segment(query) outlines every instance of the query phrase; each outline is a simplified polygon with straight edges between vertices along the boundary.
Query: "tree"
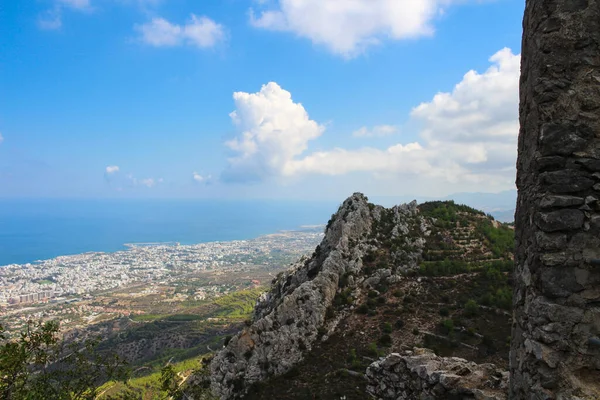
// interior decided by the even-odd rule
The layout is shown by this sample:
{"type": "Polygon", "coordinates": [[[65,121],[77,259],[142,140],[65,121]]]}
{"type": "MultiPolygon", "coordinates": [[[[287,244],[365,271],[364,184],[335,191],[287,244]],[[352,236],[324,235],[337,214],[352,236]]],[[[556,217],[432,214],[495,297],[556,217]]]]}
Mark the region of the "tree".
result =
{"type": "Polygon", "coordinates": [[[172,365],[169,364],[162,368],[160,381],[161,383],[161,390],[167,393],[167,397],[179,397],[182,393],[179,388],[180,386],[180,379],[174,369],[172,365]]]}
{"type": "Polygon", "coordinates": [[[126,380],[128,373],[125,363],[117,356],[101,354],[95,350],[101,339],[97,338],[68,344],[59,338],[59,325],[58,321],[40,322],[29,321],[24,332],[15,340],[8,339],[3,326],[0,325],[0,398],[7,400],[90,400],[96,397],[99,385],[109,380],[126,380]]]}

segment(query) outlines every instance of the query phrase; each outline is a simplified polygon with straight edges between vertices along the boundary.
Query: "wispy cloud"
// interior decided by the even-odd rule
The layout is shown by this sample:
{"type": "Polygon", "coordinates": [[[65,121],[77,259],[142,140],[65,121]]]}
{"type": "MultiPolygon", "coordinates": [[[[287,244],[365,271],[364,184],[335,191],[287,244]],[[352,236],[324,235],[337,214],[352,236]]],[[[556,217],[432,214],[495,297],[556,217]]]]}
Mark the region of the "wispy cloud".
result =
{"type": "Polygon", "coordinates": [[[1,144],[4,140],[4,138],[2,134],[0,132],[0,142],[1,144]]]}
{"type": "Polygon", "coordinates": [[[113,165],[106,167],[105,172],[108,174],[113,174],[117,172],[119,172],[120,169],[119,166],[113,165]]]}
{"type": "Polygon", "coordinates": [[[154,178],[147,178],[139,181],[140,184],[149,188],[151,188],[155,186],[156,184],[156,182],[154,178]]]}
{"type": "Polygon", "coordinates": [[[37,24],[40,29],[47,30],[56,30],[62,28],[62,12],[59,6],[54,8],[46,11],[41,14],[38,18],[37,24]]]}
{"type": "Polygon", "coordinates": [[[379,125],[370,129],[366,127],[362,127],[352,133],[354,137],[362,137],[366,138],[377,137],[382,137],[391,135],[396,133],[399,131],[398,127],[390,125],[379,125]]]}
{"type": "Polygon", "coordinates": [[[149,22],[145,24],[135,26],[135,30],[139,33],[142,42],[155,47],[172,47],[185,45],[194,46],[200,48],[209,48],[213,47],[218,43],[224,40],[225,36],[224,27],[205,16],[197,16],[192,14],[188,22],[182,25],[172,23],[163,18],[154,18],[149,22]]]}
{"type": "Polygon", "coordinates": [[[91,4],[90,0],[57,0],[57,4],[59,4],[69,8],[80,10],[87,10],[91,9],[91,4]]]}
{"type": "Polygon", "coordinates": [[[66,9],[82,12],[91,12],[93,9],[90,0],[55,0],[53,7],[45,11],[39,15],[37,23],[39,28],[45,30],[57,30],[61,28],[63,24],[62,22],[63,12],[66,9]]]}
{"type": "Polygon", "coordinates": [[[196,172],[193,172],[193,179],[195,182],[202,183],[208,183],[212,180],[212,176],[210,175],[202,175],[196,172]]]}

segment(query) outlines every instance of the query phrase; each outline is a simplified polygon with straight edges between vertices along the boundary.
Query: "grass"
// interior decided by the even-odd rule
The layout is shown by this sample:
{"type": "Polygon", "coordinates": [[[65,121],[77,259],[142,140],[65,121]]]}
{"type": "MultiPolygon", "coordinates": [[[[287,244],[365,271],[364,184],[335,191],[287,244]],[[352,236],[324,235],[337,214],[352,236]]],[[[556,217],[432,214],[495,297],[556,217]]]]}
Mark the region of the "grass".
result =
{"type": "MultiPolygon", "coordinates": [[[[160,389],[161,384],[160,380],[161,374],[160,368],[167,363],[155,366],[139,368],[137,371],[142,376],[133,377],[127,381],[127,384],[112,381],[103,385],[98,392],[104,394],[97,399],[106,399],[110,396],[114,396],[129,389],[141,395],[144,400],[149,399],[164,398],[164,393],[160,389]]],[[[198,356],[196,356],[179,362],[171,363],[175,372],[187,375],[193,371],[202,367],[198,356]]]]}
{"type": "Polygon", "coordinates": [[[253,289],[245,290],[229,294],[218,298],[214,300],[214,304],[218,306],[219,310],[215,314],[215,316],[236,320],[245,320],[252,314],[256,301],[260,295],[264,292],[264,288],[255,288],[253,289]]]}

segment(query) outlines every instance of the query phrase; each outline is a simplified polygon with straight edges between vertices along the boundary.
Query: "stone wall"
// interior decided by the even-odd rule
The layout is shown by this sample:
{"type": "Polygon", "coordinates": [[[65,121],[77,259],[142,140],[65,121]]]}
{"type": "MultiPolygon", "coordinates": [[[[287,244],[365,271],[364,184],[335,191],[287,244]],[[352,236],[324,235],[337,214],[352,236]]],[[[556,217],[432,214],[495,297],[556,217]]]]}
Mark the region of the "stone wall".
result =
{"type": "Polygon", "coordinates": [[[527,0],[523,28],[520,124],[517,175],[518,198],[516,216],[516,282],[514,296],[515,310],[510,365],[511,371],[511,399],[600,399],[600,266],[593,261],[600,257],[600,0],[527,0]]]}
{"type": "Polygon", "coordinates": [[[371,364],[367,370],[366,374],[368,381],[367,391],[375,398],[386,400],[418,399],[463,400],[471,399],[484,400],[506,400],[506,391],[508,384],[508,373],[497,369],[493,364],[476,364],[460,358],[452,357],[438,357],[429,349],[416,349],[401,354],[393,353],[371,364]]]}

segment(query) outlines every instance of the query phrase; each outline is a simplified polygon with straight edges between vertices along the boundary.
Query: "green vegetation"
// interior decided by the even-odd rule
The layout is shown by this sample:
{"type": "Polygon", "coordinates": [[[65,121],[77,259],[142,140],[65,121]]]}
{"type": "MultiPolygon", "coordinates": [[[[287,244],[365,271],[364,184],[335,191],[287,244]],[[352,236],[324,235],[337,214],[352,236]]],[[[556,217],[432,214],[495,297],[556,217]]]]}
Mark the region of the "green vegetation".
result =
{"type": "Polygon", "coordinates": [[[138,322],[148,322],[158,320],[166,317],[168,315],[162,314],[141,314],[139,315],[130,316],[132,320],[138,322]]]}
{"type": "Polygon", "coordinates": [[[483,234],[487,241],[494,256],[498,258],[507,256],[513,253],[514,249],[514,230],[506,226],[501,225],[497,228],[495,228],[490,219],[483,219],[477,226],[477,232],[483,234]]]}
{"type": "Polygon", "coordinates": [[[132,378],[124,382],[108,382],[99,388],[99,392],[104,394],[97,399],[122,400],[129,400],[152,399],[161,400],[185,398],[193,394],[199,399],[211,399],[210,394],[201,387],[188,388],[183,384],[183,377],[191,374],[200,375],[208,373],[207,368],[203,365],[205,360],[195,357],[178,363],[168,363],[164,365],[157,371],[143,376],[132,378]]]}
{"type": "Polygon", "coordinates": [[[54,283],[54,281],[50,279],[40,279],[42,280],[33,281],[36,283],[40,285],[45,285],[54,283]]]}
{"type": "Polygon", "coordinates": [[[478,261],[469,262],[461,260],[452,260],[447,258],[441,261],[436,261],[422,262],[419,268],[419,273],[424,276],[450,276],[463,273],[480,272],[489,273],[489,271],[508,272],[512,270],[514,263],[512,260],[495,260],[490,262],[478,261]]]}
{"type": "Polygon", "coordinates": [[[4,327],[0,327],[0,398],[7,400],[36,399],[63,400],[96,399],[100,383],[113,379],[124,381],[128,377],[124,362],[115,356],[101,354],[95,350],[100,339],[95,339],[67,344],[59,339],[59,324],[55,321],[43,323],[29,321],[26,329],[17,340],[7,340],[4,333],[4,327]]]}
{"type": "Polygon", "coordinates": [[[264,292],[264,288],[254,288],[256,289],[245,290],[232,293],[215,299],[214,302],[219,307],[219,311],[214,315],[220,317],[225,317],[231,319],[243,321],[252,313],[258,297],[264,292]]]}
{"type": "Polygon", "coordinates": [[[391,324],[389,322],[385,322],[382,326],[382,331],[387,334],[392,333],[393,329],[391,324]]]}
{"type": "Polygon", "coordinates": [[[454,331],[454,321],[451,319],[446,319],[441,322],[441,327],[445,334],[452,334],[454,331]]]}
{"type": "Polygon", "coordinates": [[[357,355],[356,349],[352,348],[351,350],[350,348],[350,353],[347,360],[350,365],[350,368],[355,370],[359,370],[363,369],[363,364],[357,355]]]}
{"type": "Polygon", "coordinates": [[[419,209],[422,215],[426,217],[435,218],[436,220],[436,226],[448,228],[456,224],[456,222],[463,223],[467,221],[466,216],[460,214],[465,214],[475,216],[485,216],[485,213],[468,206],[461,204],[457,204],[453,201],[434,201],[430,202],[426,202],[419,205],[419,209]]]}
{"type": "Polygon", "coordinates": [[[478,314],[479,308],[479,307],[476,301],[472,299],[471,299],[469,300],[468,300],[464,307],[464,311],[467,316],[474,316],[478,314]]]}

